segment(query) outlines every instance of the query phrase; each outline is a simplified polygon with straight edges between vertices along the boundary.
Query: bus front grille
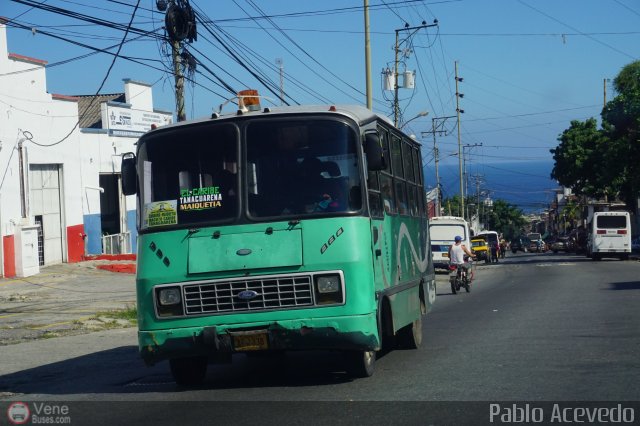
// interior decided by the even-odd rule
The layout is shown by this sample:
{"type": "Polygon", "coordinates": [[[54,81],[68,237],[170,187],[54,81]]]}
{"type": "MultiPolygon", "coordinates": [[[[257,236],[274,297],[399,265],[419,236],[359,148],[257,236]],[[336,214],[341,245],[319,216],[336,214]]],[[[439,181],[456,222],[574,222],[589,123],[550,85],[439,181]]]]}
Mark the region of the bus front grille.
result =
{"type": "Polygon", "coordinates": [[[224,281],[184,286],[185,309],[186,315],[195,315],[211,313],[223,313],[243,311],[255,311],[306,306],[313,305],[312,277],[306,276],[281,277],[245,280],[224,281]]]}

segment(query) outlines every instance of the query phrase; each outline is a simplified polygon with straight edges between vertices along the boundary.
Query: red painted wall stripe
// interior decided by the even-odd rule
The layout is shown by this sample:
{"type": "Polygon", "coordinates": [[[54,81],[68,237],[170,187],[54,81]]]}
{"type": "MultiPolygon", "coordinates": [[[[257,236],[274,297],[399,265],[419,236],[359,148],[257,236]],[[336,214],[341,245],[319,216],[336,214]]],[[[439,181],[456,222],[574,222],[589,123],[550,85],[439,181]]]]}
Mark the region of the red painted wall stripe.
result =
{"type": "Polygon", "coordinates": [[[14,235],[3,236],[3,250],[4,260],[3,264],[4,276],[8,278],[16,276],[15,262],[15,258],[14,235]]]}

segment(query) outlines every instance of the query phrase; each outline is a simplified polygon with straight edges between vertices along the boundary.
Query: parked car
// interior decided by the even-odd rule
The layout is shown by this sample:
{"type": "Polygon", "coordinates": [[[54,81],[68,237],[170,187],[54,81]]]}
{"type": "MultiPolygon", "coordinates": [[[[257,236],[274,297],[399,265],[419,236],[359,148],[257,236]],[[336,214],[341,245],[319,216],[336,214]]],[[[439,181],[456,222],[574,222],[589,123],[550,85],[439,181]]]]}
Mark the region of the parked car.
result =
{"type": "Polygon", "coordinates": [[[633,254],[634,253],[640,253],[640,235],[639,235],[632,238],[631,246],[633,254]]]}
{"type": "Polygon", "coordinates": [[[551,244],[551,249],[554,253],[558,253],[559,251],[568,252],[570,251],[571,241],[569,237],[567,236],[560,236],[562,237],[557,237],[551,244]]]}
{"type": "Polygon", "coordinates": [[[487,241],[483,238],[471,238],[471,250],[475,255],[478,261],[484,260],[486,263],[490,263],[489,253],[489,249],[487,241]]]}
{"type": "Polygon", "coordinates": [[[528,238],[523,236],[521,236],[512,240],[510,244],[511,249],[512,253],[516,253],[518,251],[528,252],[529,250],[529,246],[530,242],[528,238]]]}
{"type": "Polygon", "coordinates": [[[547,250],[546,243],[541,239],[537,239],[539,240],[530,240],[529,249],[529,251],[534,252],[539,252],[541,253],[546,251],[547,250]]]}

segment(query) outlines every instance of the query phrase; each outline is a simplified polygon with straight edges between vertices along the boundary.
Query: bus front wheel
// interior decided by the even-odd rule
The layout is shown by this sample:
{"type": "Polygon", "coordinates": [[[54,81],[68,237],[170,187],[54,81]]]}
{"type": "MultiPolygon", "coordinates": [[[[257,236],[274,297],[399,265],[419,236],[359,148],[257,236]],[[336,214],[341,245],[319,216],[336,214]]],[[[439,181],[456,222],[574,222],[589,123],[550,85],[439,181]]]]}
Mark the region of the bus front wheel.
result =
{"type": "Polygon", "coordinates": [[[376,351],[347,351],[345,354],[347,366],[347,373],[354,377],[364,378],[373,375],[375,367],[376,355],[376,351]]]}
{"type": "Polygon", "coordinates": [[[186,358],[178,358],[170,359],[170,367],[173,378],[178,385],[189,386],[193,386],[201,384],[205,379],[208,361],[207,357],[188,357],[186,358]]]}

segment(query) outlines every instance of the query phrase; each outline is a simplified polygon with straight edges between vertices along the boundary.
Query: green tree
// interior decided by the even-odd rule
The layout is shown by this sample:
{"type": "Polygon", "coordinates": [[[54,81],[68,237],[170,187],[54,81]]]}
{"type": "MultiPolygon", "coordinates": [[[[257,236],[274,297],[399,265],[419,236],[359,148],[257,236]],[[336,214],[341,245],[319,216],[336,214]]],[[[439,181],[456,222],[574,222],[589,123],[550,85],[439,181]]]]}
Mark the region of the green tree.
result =
{"type": "Polygon", "coordinates": [[[584,194],[594,197],[606,197],[614,195],[617,191],[610,172],[612,156],[608,154],[609,140],[604,131],[597,128],[597,123],[594,117],[583,122],[576,120],[572,121],[570,127],[563,132],[558,139],[560,143],[557,148],[551,150],[555,163],[550,176],[556,180],[563,186],[572,188],[576,194],[584,194]]]}
{"type": "Polygon", "coordinates": [[[565,231],[576,226],[577,221],[581,218],[581,214],[582,208],[578,202],[574,200],[570,200],[563,207],[560,213],[560,215],[564,218],[563,225],[567,224],[566,225],[565,231]]]}
{"type": "Polygon", "coordinates": [[[603,128],[611,142],[609,149],[609,155],[615,167],[616,176],[620,189],[620,196],[629,206],[634,205],[640,191],[640,61],[635,61],[625,66],[614,80],[614,87],[617,94],[612,101],[608,102],[602,112],[603,128]]]}
{"type": "Polygon", "coordinates": [[[614,80],[616,95],[602,110],[602,126],[599,130],[594,117],[584,121],[572,121],[569,127],[558,138],[559,144],[557,148],[551,150],[555,162],[551,176],[564,186],[572,188],[575,193],[596,197],[619,197],[626,202],[628,206],[633,206],[640,191],[640,61],[635,61],[625,66],[614,80]]]}
{"type": "Polygon", "coordinates": [[[520,230],[526,223],[522,210],[503,200],[499,199],[494,201],[493,205],[487,217],[487,225],[488,229],[496,231],[507,239],[512,239],[520,234],[520,230]]]}

